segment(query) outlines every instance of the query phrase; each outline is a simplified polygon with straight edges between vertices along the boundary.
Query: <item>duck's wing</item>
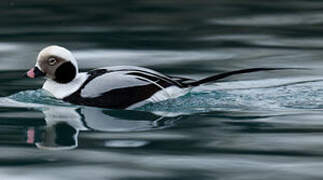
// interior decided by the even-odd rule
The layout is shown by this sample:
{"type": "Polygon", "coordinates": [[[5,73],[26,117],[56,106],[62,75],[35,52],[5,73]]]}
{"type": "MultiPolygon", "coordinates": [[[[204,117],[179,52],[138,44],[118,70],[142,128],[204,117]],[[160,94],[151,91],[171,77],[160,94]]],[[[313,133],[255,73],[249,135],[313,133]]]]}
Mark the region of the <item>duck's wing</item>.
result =
{"type": "Polygon", "coordinates": [[[131,67],[132,68],[114,68],[93,70],[88,72],[88,78],[76,92],[69,96],[64,98],[63,100],[76,104],[117,109],[123,109],[146,100],[150,98],[158,92],[162,92],[169,87],[173,87],[179,89],[183,88],[181,83],[169,77],[148,69],[131,67]]]}

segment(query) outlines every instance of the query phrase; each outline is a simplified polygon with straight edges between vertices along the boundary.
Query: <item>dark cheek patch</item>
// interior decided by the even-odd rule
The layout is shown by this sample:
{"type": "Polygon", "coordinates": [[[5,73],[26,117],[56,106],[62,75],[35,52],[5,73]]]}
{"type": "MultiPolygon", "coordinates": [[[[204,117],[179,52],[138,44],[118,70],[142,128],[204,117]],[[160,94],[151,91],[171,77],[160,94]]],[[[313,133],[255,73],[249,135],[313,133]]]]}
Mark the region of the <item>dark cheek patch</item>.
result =
{"type": "Polygon", "coordinates": [[[76,69],[72,63],[70,62],[65,62],[56,69],[55,76],[55,81],[59,83],[67,83],[71,81],[75,78],[76,74],[76,69]]]}

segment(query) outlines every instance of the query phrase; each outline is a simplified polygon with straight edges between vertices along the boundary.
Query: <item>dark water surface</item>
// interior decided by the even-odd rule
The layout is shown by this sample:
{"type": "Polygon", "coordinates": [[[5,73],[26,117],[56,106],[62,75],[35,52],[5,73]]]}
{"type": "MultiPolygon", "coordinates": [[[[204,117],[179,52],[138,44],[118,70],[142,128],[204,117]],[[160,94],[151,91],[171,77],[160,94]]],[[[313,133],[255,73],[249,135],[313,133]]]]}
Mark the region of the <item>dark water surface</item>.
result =
{"type": "Polygon", "coordinates": [[[88,1],[14,0],[0,2],[0,144],[0,179],[28,180],[83,179],[110,179],[117,180],[134,179],[211,179],[257,180],[268,179],[323,179],[323,173],[323,43],[323,2],[318,0],[304,1],[198,0],[152,0],[110,1],[96,0],[88,1]],[[180,98],[154,104],[149,104],[134,110],[113,110],[71,105],[52,98],[40,88],[44,80],[31,80],[22,78],[22,74],[34,64],[38,51],[49,44],[58,44],[72,50],[83,70],[104,66],[123,65],[145,66],[170,75],[185,76],[197,79],[212,74],[244,68],[261,67],[300,67],[309,69],[262,72],[228,78],[218,83],[196,88],[190,93],[180,98]]]}

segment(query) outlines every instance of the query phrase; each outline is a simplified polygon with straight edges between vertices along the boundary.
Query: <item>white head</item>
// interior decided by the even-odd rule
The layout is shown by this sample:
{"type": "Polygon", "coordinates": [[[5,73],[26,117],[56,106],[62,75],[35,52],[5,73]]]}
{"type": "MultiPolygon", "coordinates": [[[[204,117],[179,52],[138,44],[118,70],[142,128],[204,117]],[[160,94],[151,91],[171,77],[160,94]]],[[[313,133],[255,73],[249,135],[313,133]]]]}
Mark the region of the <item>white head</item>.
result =
{"type": "Polygon", "coordinates": [[[55,81],[58,83],[67,83],[73,80],[76,76],[78,72],[78,67],[77,62],[72,53],[68,50],[62,47],[54,45],[45,48],[41,50],[38,56],[37,61],[35,67],[31,69],[27,72],[27,76],[31,78],[33,78],[41,76],[45,76],[50,79],[55,81]]]}

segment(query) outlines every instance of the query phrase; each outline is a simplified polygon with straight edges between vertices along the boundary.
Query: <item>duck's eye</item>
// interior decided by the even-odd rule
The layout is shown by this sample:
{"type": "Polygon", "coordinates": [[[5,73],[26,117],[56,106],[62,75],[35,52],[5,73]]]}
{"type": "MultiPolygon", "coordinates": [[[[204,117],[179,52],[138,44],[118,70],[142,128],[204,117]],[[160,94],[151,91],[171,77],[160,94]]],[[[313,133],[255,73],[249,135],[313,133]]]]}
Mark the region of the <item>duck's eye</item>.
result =
{"type": "Polygon", "coordinates": [[[52,57],[48,59],[48,64],[51,66],[55,65],[57,61],[55,58],[52,57]]]}

